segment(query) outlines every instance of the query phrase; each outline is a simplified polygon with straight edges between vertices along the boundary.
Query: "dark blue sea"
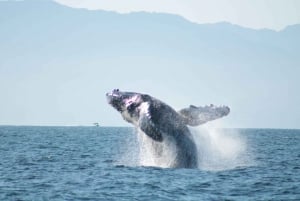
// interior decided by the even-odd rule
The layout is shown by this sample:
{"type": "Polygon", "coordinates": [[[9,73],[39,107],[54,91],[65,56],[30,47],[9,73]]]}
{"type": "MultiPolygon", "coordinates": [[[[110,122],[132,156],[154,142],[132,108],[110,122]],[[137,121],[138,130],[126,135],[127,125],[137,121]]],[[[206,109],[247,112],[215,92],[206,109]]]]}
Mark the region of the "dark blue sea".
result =
{"type": "Polygon", "coordinates": [[[136,132],[133,128],[115,127],[42,127],[20,126],[0,126],[0,200],[117,200],[235,200],[300,200],[300,130],[254,129],[219,129],[215,130],[207,129],[194,133],[195,139],[199,149],[199,169],[177,169],[157,167],[147,160],[147,156],[142,153],[136,132]]]}

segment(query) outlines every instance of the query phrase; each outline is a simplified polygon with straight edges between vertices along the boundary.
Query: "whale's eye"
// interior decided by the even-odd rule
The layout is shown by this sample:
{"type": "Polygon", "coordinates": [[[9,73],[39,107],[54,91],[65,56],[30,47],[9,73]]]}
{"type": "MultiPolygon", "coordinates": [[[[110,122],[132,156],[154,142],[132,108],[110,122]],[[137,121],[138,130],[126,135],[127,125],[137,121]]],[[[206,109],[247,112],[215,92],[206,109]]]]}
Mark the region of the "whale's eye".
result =
{"type": "Polygon", "coordinates": [[[135,109],[135,104],[133,103],[127,106],[128,113],[129,112],[133,112],[135,109]]]}

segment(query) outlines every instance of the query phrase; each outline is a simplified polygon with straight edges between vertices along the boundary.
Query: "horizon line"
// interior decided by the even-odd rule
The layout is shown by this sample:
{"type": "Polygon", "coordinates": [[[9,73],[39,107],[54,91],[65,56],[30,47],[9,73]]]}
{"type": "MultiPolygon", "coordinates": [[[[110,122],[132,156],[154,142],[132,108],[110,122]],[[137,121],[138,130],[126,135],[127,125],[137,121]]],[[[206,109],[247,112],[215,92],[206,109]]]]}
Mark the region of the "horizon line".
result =
{"type": "MultiPolygon", "coordinates": [[[[114,125],[101,125],[97,126],[93,125],[46,125],[38,124],[40,125],[24,124],[0,124],[0,127],[91,127],[106,128],[110,128],[114,127],[119,128],[134,128],[134,126],[130,126],[114,125]]],[[[270,128],[272,127],[217,127],[220,129],[260,129],[279,130],[300,130],[300,128],[290,128],[276,127],[270,128]]],[[[199,127],[198,125],[197,127],[199,127]]],[[[200,126],[201,128],[201,125],[200,126]]]]}

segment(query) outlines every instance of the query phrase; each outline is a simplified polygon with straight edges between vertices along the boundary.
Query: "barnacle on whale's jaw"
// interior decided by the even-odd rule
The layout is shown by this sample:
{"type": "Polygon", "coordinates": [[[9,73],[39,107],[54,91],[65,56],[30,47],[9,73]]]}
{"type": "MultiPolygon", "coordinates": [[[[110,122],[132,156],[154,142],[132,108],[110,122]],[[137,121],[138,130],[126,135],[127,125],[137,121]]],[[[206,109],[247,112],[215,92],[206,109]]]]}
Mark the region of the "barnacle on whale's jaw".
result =
{"type": "Polygon", "coordinates": [[[139,93],[129,92],[123,92],[118,89],[114,89],[112,92],[106,93],[107,100],[110,105],[111,105],[120,112],[124,112],[126,110],[130,110],[130,108],[138,106],[139,104],[142,100],[139,93]],[[136,104],[131,104],[134,103],[136,104]]]}
{"type": "Polygon", "coordinates": [[[109,104],[111,105],[117,110],[121,112],[123,107],[122,108],[123,104],[123,100],[122,95],[119,90],[120,89],[115,89],[111,92],[106,93],[106,97],[109,104]]]}

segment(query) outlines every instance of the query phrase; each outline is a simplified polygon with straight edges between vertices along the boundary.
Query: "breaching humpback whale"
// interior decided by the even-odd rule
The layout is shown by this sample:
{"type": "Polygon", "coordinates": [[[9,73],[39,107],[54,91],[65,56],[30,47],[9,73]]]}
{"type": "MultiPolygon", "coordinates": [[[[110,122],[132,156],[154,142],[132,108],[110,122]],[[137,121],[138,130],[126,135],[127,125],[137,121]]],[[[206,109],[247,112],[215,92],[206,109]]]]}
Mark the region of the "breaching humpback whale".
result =
{"type": "Polygon", "coordinates": [[[167,167],[180,168],[196,168],[198,163],[197,149],[192,136],[187,126],[197,126],[222,117],[228,115],[230,111],[229,107],[225,106],[217,107],[213,105],[198,107],[192,105],[189,107],[176,111],[171,107],[165,103],[149,95],[132,92],[123,92],[118,89],[115,89],[111,92],[106,94],[108,103],[121,113],[122,117],[128,122],[132,124],[142,133],[152,140],[151,144],[155,145],[153,154],[159,158],[163,153],[167,151],[168,146],[172,147],[174,153],[167,167]],[[164,145],[162,149],[162,144],[164,145]]]}

